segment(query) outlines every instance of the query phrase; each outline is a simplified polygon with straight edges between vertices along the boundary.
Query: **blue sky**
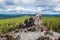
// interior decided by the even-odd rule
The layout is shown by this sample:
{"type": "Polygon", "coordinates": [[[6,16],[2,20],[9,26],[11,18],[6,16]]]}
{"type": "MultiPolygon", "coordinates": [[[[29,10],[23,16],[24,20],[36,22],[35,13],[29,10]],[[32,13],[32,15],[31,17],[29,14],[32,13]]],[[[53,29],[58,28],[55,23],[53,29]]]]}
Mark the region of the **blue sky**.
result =
{"type": "Polygon", "coordinates": [[[60,0],[0,0],[0,14],[18,14],[16,13],[21,14],[27,14],[31,13],[32,14],[38,11],[39,12],[42,14],[60,14],[60,0]]]}

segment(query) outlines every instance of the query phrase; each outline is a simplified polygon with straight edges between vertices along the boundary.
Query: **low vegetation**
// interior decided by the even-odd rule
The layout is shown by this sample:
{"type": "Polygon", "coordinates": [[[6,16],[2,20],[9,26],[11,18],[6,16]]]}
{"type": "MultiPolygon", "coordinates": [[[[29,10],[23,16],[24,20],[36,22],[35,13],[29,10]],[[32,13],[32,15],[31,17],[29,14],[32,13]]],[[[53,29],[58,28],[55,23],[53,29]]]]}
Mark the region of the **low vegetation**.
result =
{"type": "Polygon", "coordinates": [[[43,17],[42,20],[44,25],[47,27],[52,31],[59,32],[60,34],[60,17],[43,17]]]}
{"type": "MultiPolygon", "coordinates": [[[[7,33],[10,28],[14,28],[19,24],[23,23],[25,19],[31,17],[29,16],[22,16],[22,17],[10,18],[4,19],[0,19],[0,34],[2,34],[7,33]]],[[[47,27],[50,28],[51,32],[52,31],[60,32],[60,17],[42,17],[43,24],[47,27]]]]}
{"type": "Polygon", "coordinates": [[[5,19],[0,19],[0,34],[7,33],[10,28],[14,28],[19,24],[23,23],[25,19],[31,17],[29,16],[24,16],[22,17],[11,18],[5,19]]]}

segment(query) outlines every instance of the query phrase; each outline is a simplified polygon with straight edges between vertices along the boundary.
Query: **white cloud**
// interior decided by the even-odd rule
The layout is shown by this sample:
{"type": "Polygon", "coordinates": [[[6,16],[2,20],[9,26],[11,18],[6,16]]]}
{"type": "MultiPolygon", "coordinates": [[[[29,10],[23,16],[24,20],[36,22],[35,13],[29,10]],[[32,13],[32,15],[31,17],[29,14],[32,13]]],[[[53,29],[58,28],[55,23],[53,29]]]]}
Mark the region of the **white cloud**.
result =
{"type": "Polygon", "coordinates": [[[21,0],[22,3],[32,3],[36,0],[21,0]]]}
{"type": "Polygon", "coordinates": [[[57,11],[60,11],[60,7],[57,7],[53,10],[57,11]]]}
{"type": "Polygon", "coordinates": [[[5,0],[0,0],[0,6],[4,7],[5,5],[5,0]]]}
{"type": "Polygon", "coordinates": [[[5,10],[4,9],[0,9],[0,12],[4,12],[5,10]]]}
{"type": "Polygon", "coordinates": [[[54,7],[54,11],[60,11],[60,0],[59,0],[55,8],[54,7]]]}
{"type": "Polygon", "coordinates": [[[25,12],[23,11],[32,12],[41,11],[43,9],[41,7],[37,7],[37,9],[35,8],[36,9],[28,8],[18,6],[13,9],[16,10],[18,12],[22,11],[25,12]]]}
{"type": "Polygon", "coordinates": [[[37,6],[36,11],[39,12],[44,9],[42,7],[38,7],[37,6]]]}
{"type": "Polygon", "coordinates": [[[15,10],[19,12],[25,10],[25,8],[23,7],[16,7],[15,10]]]}
{"type": "Polygon", "coordinates": [[[5,10],[8,12],[9,11],[13,11],[13,9],[9,8],[5,10]]]}
{"type": "Polygon", "coordinates": [[[4,3],[4,0],[0,0],[0,4],[4,3]]]}
{"type": "Polygon", "coordinates": [[[37,9],[36,8],[32,9],[33,8],[27,8],[19,6],[13,6],[9,5],[11,6],[7,6],[3,9],[0,9],[0,12],[12,12],[10,11],[15,12],[13,11],[20,12],[36,12],[38,10],[39,11],[43,10],[42,9],[41,7],[37,7],[37,9]]]}
{"type": "MultiPolygon", "coordinates": [[[[23,11],[24,13],[24,11],[31,12],[36,12],[37,10],[41,12],[43,12],[40,10],[48,9],[46,10],[50,9],[53,9],[55,11],[60,11],[60,0],[0,0],[0,6],[2,5],[6,5],[2,7],[4,8],[2,9],[0,8],[0,11],[4,12],[8,12],[13,11],[19,12],[23,11]],[[30,5],[36,6],[37,7],[33,9],[33,7],[29,8],[31,6],[26,7],[27,4],[30,5]],[[8,5],[4,3],[6,2],[10,4],[10,1],[14,3],[13,5],[8,5]],[[23,6],[21,8],[21,5],[25,5],[23,6]],[[45,7],[46,5],[48,7],[45,7]],[[15,7],[14,5],[15,3],[15,7]],[[43,5],[44,7],[42,7],[43,5]],[[6,6],[6,7],[5,8],[5,6],[6,6]],[[51,6],[53,7],[50,7],[51,6]]],[[[50,10],[48,11],[51,12],[50,10]]],[[[48,13],[47,11],[46,13],[48,13]]]]}
{"type": "Polygon", "coordinates": [[[40,5],[47,6],[56,6],[57,4],[60,0],[36,0],[35,5],[38,6],[42,6],[40,5]]]}
{"type": "Polygon", "coordinates": [[[34,0],[12,0],[13,2],[14,3],[18,5],[25,4],[32,4],[36,1],[34,0]]]}

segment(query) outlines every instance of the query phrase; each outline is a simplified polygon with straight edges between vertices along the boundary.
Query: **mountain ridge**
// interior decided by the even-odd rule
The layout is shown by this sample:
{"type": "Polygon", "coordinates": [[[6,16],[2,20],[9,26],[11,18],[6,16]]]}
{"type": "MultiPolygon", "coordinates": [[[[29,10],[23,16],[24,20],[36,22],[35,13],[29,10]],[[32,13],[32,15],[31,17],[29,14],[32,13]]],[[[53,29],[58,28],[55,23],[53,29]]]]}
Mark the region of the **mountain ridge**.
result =
{"type": "MultiPolygon", "coordinates": [[[[33,16],[35,14],[0,14],[0,19],[9,18],[19,17],[27,15],[28,16],[33,16]]],[[[60,17],[60,14],[40,14],[43,16],[47,16],[48,17],[49,16],[60,17]]]]}

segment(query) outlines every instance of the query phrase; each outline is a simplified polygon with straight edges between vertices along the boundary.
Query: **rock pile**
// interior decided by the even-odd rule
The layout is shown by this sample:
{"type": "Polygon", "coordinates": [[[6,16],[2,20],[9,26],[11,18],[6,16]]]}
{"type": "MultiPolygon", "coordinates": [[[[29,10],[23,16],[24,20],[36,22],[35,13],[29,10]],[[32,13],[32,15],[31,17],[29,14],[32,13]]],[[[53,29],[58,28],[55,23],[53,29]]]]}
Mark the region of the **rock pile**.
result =
{"type": "Polygon", "coordinates": [[[43,23],[41,19],[41,15],[38,13],[36,13],[36,15],[29,18],[30,19],[25,19],[24,24],[21,24],[17,25],[17,27],[13,29],[10,29],[8,33],[4,34],[4,36],[1,35],[0,38],[0,40],[60,40],[60,33],[52,32],[47,28],[43,26],[45,25],[41,24],[43,23]]]}

